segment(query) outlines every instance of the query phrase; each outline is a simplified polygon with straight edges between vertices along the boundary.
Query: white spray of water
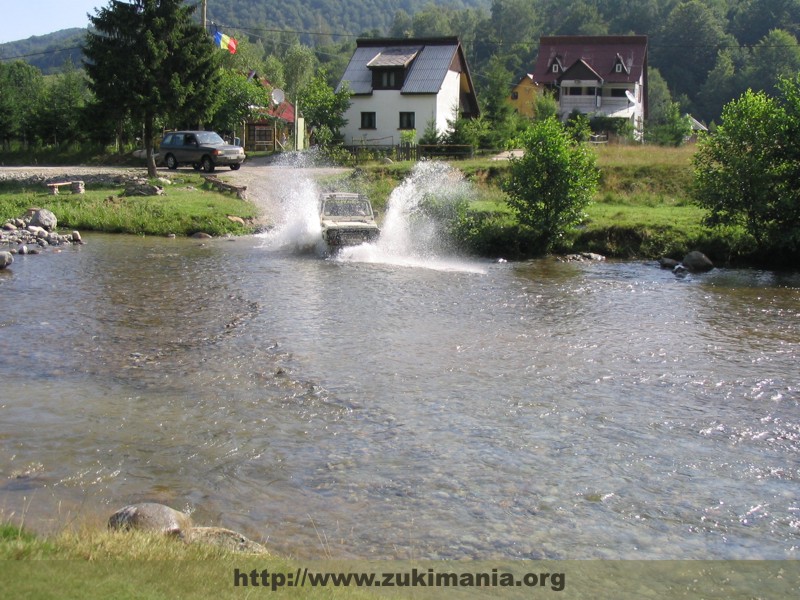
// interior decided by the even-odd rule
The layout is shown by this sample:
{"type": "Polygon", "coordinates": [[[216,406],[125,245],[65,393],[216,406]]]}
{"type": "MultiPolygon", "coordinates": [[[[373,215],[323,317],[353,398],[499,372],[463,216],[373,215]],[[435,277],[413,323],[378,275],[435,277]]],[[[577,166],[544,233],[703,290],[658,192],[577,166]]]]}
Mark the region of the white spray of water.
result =
{"type": "Polygon", "coordinates": [[[263,247],[272,250],[288,250],[296,252],[321,252],[323,248],[318,202],[319,190],[315,182],[305,169],[309,159],[300,154],[295,154],[288,157],[279,159],[275,166],[286,176],[269,180],[275,213],[273,217],[276,221],[272,230],[256,235],[263,240],[263,247]]]}
{"type": "MultiPolygon", "coordinates": [[[[391,194],[381,228],[381,234],[376,242],[341,249],[332,259],[337,261],[371,263],[449,271],[485,273],[485,267],[452,254],[448,249],[441,221],[426,209],[426,204],[433,200],[439,208],[439,213],[445,212],[473,192],[459,171],[444,163],[425,161],[417,164],[410,175],[391,194]]],[[[280,199],[280,213],[272,230],[258,235],[263,241],[263,247],[273,250],[285,250],[323,254],[325,250],[322,240],[318,206],[319,189],[308,172],[304,170],[305,164],[301,155],[283,164],[290,175],[280,182],[271,182],[279,188],[272,190],[273,196],[280,199]]]]}
{"type": "Polygon", "coordinates": [[[482,266],[465,260],[450,253],[441,217],[454,209],[457,203],[471,196],[472,190],[460,172],[444,163],[432,161],[425,161],[417,164],[410,175],[390,195],[380,237],[376,242],[342,249],[335,258],[341,261],[378,263],[450,271],[485,273],[486,269],[482,266]],[[429,210],[431,201],[436,204],[438,217],[429,210]]]}

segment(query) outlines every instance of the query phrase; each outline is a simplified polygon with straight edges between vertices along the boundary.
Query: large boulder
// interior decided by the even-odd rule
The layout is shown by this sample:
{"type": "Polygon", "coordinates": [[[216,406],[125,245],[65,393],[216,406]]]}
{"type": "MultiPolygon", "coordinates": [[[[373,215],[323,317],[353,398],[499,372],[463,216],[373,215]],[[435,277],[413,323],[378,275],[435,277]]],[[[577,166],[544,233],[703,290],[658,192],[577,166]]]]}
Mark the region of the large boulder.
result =
{"type": "Polygon", "coordinates": [[[114,513],[109,519],[108,525],[110,529],[127,530],[134,529],[176,535],[181,535],[191,527],[191,518],[186,514],[159,503],[140,503],[126,506],[114,513]]]}
{"type": "Polygon", "coordinates": [[[4,251],[0,251],[0,270],[4,269],[9,266],[13,263],[13,256],[10,252],[4,251]]]}
{"type": "Polygon", "coordinates": [[[31,215],[28,224],[29,226],[40,227],[47,231],[54,231],[57,227],[57,219],[54,213],[46,209],[36,209],[31,215]]]}
{"type": "Polygon", "coordinates": [[[683,259],[682,264],[691,272],[706,272],[712,270],[714,266],[711,260],[704,254],[698,251],[690,251],[683,259]]]}

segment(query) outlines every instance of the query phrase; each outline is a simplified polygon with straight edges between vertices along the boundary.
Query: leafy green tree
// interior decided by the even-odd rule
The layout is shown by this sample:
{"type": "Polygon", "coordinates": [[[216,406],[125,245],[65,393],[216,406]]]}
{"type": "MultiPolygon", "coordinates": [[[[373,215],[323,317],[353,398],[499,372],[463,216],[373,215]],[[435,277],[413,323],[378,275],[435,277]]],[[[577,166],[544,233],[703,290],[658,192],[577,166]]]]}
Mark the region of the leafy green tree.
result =
{"type": "Polygon", "coordinates": [[[298,44],[294,44],[286,53],[284,57],[284,74],[286,82],[286,87],[285,91],[289,99],[295,99],[309,83],[313,77],[317,65],[315,56],[311,48],[298,44]]]}
{"type": "Polygon", "coordinates": [[[676,147],[682,145],[691,134],[692,130],[691,122],[688,116],[681,113],[679,104],[676,102],[671,102],[662,116],[656,122],[655,120],[649,121],[650,124],[646,131],[646,139],[659,145],[676,147]]]}
{"type": "Polygon", "coordinates": [[[772,95],[778,93],[776,83],[783,77],[790,77],[800,71],[800,49],[797,39],[785,30],[777,29],[771,31],[753,47],[751,59],[745,70],[744,79],[753,90],[762,90],[772,95]]]}
{"type": "Polygon", "coordinates": [[[671,12],[664,26],[654,38],[652,52],[652,65],[657,67],[669,85],[674,97],[685,94],[692,99],[713,67],[720,48],[735,44],[735,40],[725,33],[725,21],[705,3],[698,0],[690,0],[679,4],[671,12]]]}
{"type": "Polygon", "coordinates": [[[12,140],[19,140],[24,143],[28,141],[33,129],[36,100],[40,95],[43,85],[43,78],[41,72],[37,68],[20,61],[15,61],[10,63],[0,62],[0,141],[4,149],[9,149],[12,140]]]}
{"type": "Polygon", "coordinates": [[[557,118],[559,111],[559,105],[553,92],[543,91],[542,93],[536,94],[534,101],[534,120],[545,120],[551,118],[557,118]]]}
{"type": "Polygon", "coordinates": [[[568,230],[580,222],[583,217],[583,210],[595,193],[599,179],[595,154],[584,144],[578,143],[557,119],[552,118],[534,122],[521,136],[520,145],[524,152],[523,157],[511,160],[510,175],[503,188],[509,195],[508,203],[516,215],[519,223],[534,230],[543,252],[551,251],[568,230]]]}
{"type": "Polygon", "coordinates": [[[330,143],[335,139],[340,137],[339,131],[347,122],[344,115],[351,103],[349,87],[345,85],[337,92],[327,83],[328,76],[325,69],[319,69],[301,94],[300,99],[303,114],[307,121],[307,125],[317,131],[316,137],[318,141],[330,143]]]}
{"type": "Polygon", "coordinates": [[[85,45],[86,69],[91,81],[91,87],[98,101],[114,110],[117,120],[123,120],[129,116],[142,123],[147,159],[148,174],[153,177],[157,174],[153,152],[155,129],[157,119],[169,117],[197,123],[207,120],[210,111],[216,104],[218,73],[215,56],[217,52],[206,32],[191,18],[198,5],[186,5],[180,0],[134,0],[130,3],[111,0],[108,6],[96,10],[96,15],[89,18],[93,27],[88,31],[85,45]]]}
{"type": "Polygon", "coordinates": [[[38,98],[35,128],[40,139],[55,145],[68,144],[81,141],[87,139],[83,127],[85,108],[90,96],[84,72],[76,70],[71,61],[67,61],[61,74],[49,76],[45,79],[44,89],[38,98]]]}
{"type": "Polygon", "coordinates": [[[221,133],[234,132],[238,129],[241,133],[244,122],[253,115],[256,108],[269,106],[270,100],[269,90],[258,81],[239,71],[233,70],[222,70],[220,77],[220,102],[215,112],[211,123],[214,129],[221,133]]]}
{"type": "Polygon", "coordinates": [[[796,140],[800,132],[800,76],[790,80],[782,80],[783,101],[761,92],[748,91],[724,107],[720,124],[713,133],[701,137],[694,160],[695,184],[694,196],[697,203],[709,211],[706,222],[710,226],[741,225],[752,236],[761,251],[796,252],[800,249],[800,190],[797,185],[800,175],[796,140]]]}

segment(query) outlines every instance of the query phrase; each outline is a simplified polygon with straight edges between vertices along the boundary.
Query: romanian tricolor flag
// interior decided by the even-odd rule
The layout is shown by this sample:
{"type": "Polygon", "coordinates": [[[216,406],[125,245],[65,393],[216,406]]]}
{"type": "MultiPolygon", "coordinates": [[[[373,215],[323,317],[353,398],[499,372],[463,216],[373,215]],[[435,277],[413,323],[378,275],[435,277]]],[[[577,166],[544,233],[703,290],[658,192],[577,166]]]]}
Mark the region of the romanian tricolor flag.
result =
{"type": "Polygon", "coordinates": [[[237,41],[229,36],[217,31],[214,35],[214,43],[218,46],[223,49],[227,49],[231,54],[235,53],[237,49],[237,41]]]}

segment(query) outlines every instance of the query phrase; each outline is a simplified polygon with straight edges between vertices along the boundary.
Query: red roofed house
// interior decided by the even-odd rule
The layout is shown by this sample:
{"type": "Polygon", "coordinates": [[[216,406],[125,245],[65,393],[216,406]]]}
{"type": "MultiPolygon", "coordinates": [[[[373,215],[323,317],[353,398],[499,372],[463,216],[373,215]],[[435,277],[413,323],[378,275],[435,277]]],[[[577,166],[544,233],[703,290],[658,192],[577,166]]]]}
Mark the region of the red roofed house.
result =
{"type": "MultiPolygon", "coordinates": [[[[280,150],[292,136],[295,119],[294,105],[283,99],[279,104],[266,107],[259,107],[254,111],[255,115],[245,124],[244,147],[246,151],[261,150],[275,151],[280,150]]],[[[267,80],[262,78],[261,82],[264,87],[270,88],[274,87],[267,80]]]]}
{"type": "Polygon", "coordinates": [[[638,138],[641,134],[647,114],[647,36],[634,35],[630,36],[545,36],[540,39],[539,52],[533,77],[535,82],[555,91],[559,106],[560,117],[564,120],[575,110],[592,117],[597,115],[629,119],[638,138]]]}

